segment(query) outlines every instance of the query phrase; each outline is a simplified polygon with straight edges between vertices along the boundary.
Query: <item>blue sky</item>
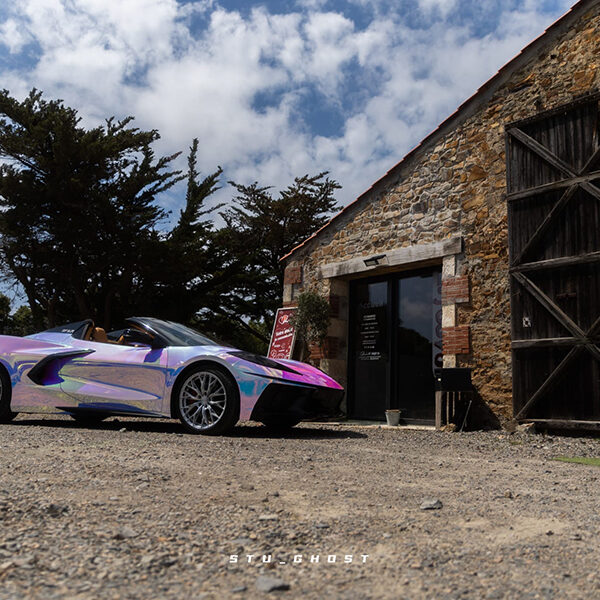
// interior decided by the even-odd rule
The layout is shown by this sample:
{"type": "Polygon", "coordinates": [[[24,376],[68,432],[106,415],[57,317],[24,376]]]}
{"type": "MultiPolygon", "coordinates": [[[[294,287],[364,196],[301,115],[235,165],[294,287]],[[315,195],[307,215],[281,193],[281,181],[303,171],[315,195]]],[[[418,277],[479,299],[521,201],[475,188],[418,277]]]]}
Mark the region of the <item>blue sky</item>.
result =
{"type": "MultiPolygon", "coordinates": [[[[366,189],[513,56],[567,10],[575,0],[348,0],[283,0],[259,2],[196,0],[20,0],[0,5],[0,74],[2,85],[21,98],[34,86],[78,109],[86,125],[95,125],[108,116],[134,115],[139,128],[157,128],[163,136],[156,150],[164,154],[187,149],[195,136],[200,139],[199,168],[207,174],[221,164],[225,171],[218,201],[227,201],[232,194],[226,180],[284,187],[294,176],[326,170],[344,186],[338,198],[345,205],[366,189]]],[[[161,198],[161,202],[177,214],[184,196],[180,187],[161,198]]]]}

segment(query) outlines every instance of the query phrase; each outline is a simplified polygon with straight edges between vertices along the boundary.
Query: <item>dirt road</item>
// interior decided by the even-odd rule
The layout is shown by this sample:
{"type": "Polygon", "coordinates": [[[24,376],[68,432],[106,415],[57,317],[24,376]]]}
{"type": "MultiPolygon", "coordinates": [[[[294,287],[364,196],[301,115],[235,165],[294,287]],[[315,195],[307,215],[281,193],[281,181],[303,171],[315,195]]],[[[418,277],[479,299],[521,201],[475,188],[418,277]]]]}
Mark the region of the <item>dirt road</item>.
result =
{"type": "Polygon", "coordinates": [[[554,456],[600,456],[600,440],[496,432],[463,434],[306,424],[281,437],[256,426],[238,427],[232,436],[211,438],[183,434],[175,422],[114,419],[93,430],[79,427],[68,418],[18,418],[13,424],[0,426],[0,598],[349,598],[600,598],[599,468],[553,461],[554,456]],[[422,509],[424,501],[442,508],[422,509]]]}

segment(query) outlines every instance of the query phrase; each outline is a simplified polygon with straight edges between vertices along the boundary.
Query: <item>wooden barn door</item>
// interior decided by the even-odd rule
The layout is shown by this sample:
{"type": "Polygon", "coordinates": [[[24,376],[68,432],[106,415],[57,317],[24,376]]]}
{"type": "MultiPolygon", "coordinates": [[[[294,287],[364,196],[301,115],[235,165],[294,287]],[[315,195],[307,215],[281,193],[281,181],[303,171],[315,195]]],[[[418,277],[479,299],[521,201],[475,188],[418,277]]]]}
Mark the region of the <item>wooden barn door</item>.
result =
{"type": "Polygon", "coordinates": [[[600,425],[600,156],[598,94],[507,127],[507,169],[512,337],[514,415],[519,420],[554,421],[556,425],[600,425]]]}

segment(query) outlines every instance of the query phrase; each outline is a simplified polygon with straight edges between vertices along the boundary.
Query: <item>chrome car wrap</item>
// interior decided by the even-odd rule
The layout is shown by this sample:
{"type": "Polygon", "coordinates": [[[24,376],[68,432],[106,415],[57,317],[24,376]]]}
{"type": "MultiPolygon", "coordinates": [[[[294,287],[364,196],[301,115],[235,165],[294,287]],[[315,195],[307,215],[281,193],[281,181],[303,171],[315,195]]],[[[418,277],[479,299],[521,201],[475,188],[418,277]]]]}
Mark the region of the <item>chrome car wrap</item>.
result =
{"type": "MultiPolygon", "coordinates": [[[[0,365],[10,383],[10,406],[6,408],[12,413],[47,412],[96,415],[133,415],[170,418],[178,416],[174,394],[180,393],[178,386],[186,375],[204,369],[236,385],[228,388],[231,398],[215,400],[219,407],[229,401],[238,413],[228,416],[241,421],[254,420],[292,423],[301,419],[337,415],[344,389],[329,376],[312,366],[292,360],[275,361],[218,344],[177,324],[148,318],[130,318],[128,324],[130,328],[118,332],[132,332],[133,342],[129,343],[126,335],[119,340],[105,339],[99,342],[92,333],[98,330],[90,320],[56,328],[26,337],[0,336],[0,365]],[[187,343],[204,342],[199,345],[178,345],[181,339],[187,343]],[[145,337],[149,344],[138,342],[145,337]]],[[[209,393],[198,389],[199,383],[192,382],[194,395],[189,402],[190,407],[215,414],[210,407],[213,403],[209,393]]],[[[197,427],[200,433],[212,427],[197,427]]]]}

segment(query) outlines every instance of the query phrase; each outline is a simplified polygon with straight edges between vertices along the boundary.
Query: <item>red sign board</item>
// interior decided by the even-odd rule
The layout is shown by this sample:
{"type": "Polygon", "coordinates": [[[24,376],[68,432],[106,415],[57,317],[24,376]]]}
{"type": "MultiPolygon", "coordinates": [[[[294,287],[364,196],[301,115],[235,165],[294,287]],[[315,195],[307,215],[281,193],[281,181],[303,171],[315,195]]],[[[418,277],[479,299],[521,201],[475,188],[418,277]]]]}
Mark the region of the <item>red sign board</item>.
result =
{"type": "Polygon", "coordinates": [[[291,308],[278,308],[275,320],[268,353],[268,358],[275,359],[290,359],[292,355],[295,338],[295,330],[289,321],[291,316],[296,309],[295,306],[291,308]]]}

